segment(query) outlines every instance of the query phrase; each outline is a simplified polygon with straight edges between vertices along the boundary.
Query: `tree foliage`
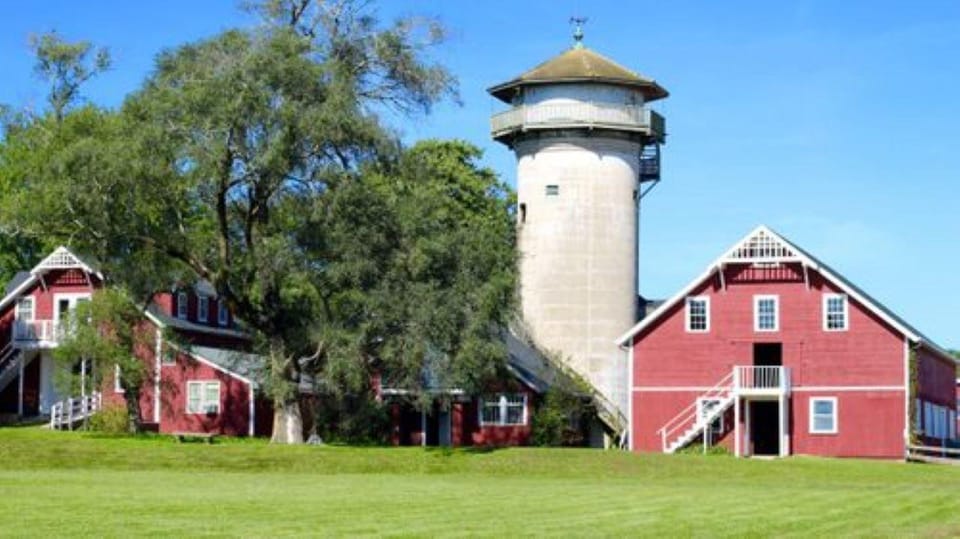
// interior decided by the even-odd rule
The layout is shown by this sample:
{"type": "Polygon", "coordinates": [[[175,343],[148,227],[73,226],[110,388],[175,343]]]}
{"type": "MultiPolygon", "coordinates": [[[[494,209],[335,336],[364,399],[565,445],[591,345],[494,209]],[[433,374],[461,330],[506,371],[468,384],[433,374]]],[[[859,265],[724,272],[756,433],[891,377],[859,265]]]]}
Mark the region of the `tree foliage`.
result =
{"type": "Polygon", "coordinates": [[[135,355],[137,351],[152,349],[154,333],[143,331],[142,312],[136,304],[118,288],[106,288],[96,292],[90,302],[80,302],[68,321],[69,327],[66,336],[54,352],[55,359],[66,367],[65,373],[80,361],[86,361],[90,387],[102,387],[105,381],[110,381],[117,377],[117,386],[122,389],[126,410],[128,432],[138,432],[141,426],[140,415],[140,399],[142,386],[149,376],[148,366],[135,355]]]}
{"type": "MultiPolygon", "coordinates": [[[[443,37],[437,26],[406,20],[383,29],[360,2],[269,1],[255,6],[266,22],[255,30],[234,30],[160,53],[152,76],[115,112],[87,106],[33,120],[13,134],[15,144],[27,147],[34,164],[5,208],[29,238],[69,243],[95,256],[113,285],[140,303],[177,281],[206,278],[256,337],[256,348],[265,358],[266,388],[283,420],[297,426],[296,388],[303,373],[320,375],[321,389],[342,396],[367,391],[373,373],[386,369],[396,382],[415,390],[431,383],[469,388],[493,374],[505,354],[497,331],[507,323],[513,307],[514,249],[509,190],[491,172],[474,164],[480,151],[464,143],[433,141],[405,150],[377,112],[425,112],[439,99],[456,94],[453,77],[423,54],[443,37]]],[[[275,433],[298,432],[275,421],[275,433]]]]}

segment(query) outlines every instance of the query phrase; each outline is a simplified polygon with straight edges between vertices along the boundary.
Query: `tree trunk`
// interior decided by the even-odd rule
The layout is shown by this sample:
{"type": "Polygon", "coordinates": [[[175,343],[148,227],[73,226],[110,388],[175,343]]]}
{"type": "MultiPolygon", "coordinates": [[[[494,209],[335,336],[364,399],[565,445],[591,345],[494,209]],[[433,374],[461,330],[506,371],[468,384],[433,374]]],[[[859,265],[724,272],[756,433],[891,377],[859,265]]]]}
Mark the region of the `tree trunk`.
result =
{"type": "Polygon", "coordinates": [[[287,444],[304,444],[303,429],[303,421],[299,403],[295,400],[289,402],[275,403],[273,430],[270,443],[287,444]]]}
{"type": "Polygon", "coordinates": [[[141,420],[140,397],[139,391],[133,391],[129,388],[125,388],[125,392],[124,396],[126,405],[128,420],[128,431],[133,434],[141,433],[142,428],[141,420]]]}

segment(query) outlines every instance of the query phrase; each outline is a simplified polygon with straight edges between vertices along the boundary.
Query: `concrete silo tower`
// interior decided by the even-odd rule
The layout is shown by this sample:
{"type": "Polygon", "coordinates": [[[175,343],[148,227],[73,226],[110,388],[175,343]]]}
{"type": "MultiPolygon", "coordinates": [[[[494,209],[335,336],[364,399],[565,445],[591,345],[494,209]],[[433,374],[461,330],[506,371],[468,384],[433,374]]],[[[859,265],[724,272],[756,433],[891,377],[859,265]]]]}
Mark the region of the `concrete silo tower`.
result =
{"type": "Polygon", "coordinates": [[[660,177],[660,146],[665,139],[664,119],[647,105],[669,94],[662,86],[584,47],[578,24],[574,47],[513,79],[487,90],[511,108],[492,117],[492,138],[510,147],[517,154],[518,230],[522,314],[530,335],[542,349],[561,354],[572,369],[590,381],[601,397],[601,417],[612,432],[619,433],[626,428],[628,380],[628,363],[624,353],[613,341],[638,320],[638,221],[640,198],[660,177]]]}

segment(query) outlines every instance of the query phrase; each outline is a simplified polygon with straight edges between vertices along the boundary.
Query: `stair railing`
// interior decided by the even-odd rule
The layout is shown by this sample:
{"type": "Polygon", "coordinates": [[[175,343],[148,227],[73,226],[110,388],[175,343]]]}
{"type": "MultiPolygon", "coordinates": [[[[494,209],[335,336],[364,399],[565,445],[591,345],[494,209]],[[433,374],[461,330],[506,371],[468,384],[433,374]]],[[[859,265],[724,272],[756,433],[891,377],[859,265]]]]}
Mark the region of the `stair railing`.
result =
{"type": "Polygon", "coordinates": [[[701,395],[664,425],[657,432],[661,438],[662,448],[663,452],[667,452],[669,445],[668,441],[674,433],[691,425],[695,425],[700,419],[698,416],[698,401],[702,399],[718,398],[723,398],[733,390],[734,374],[737,370],[732,370],[708,391],[701,395]]]}

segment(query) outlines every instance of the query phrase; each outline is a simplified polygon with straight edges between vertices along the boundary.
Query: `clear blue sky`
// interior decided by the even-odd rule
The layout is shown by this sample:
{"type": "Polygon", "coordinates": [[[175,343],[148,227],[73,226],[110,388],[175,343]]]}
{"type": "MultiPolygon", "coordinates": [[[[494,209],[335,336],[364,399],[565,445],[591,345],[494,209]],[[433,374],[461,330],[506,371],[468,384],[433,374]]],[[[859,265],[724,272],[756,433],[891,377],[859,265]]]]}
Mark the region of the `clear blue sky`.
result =
{"type": "MultiPolygon", "coordinates": [[[[434,54],[459,76],[464,106],[440,105],[431,116],[405,121],[399,126],[409,141],[425,137],[459,137],[485,149],[484,161],[512,185],[516,176],[512,154],[488,139],[488,115],[500,108],[484,90],[564,50],[570,43],[569,15],[587,15],[586,45],[658,81],[673,95],[656,106],[667,118],[670,137],[664,153],[664,180],[644,201],[641,230],[641,292],[648,297],[669,297],[732,243],[759,223],[766,223],[818,256],[941,344],[960,348],[960,225],[956,216],[960,193],[960,6],[958,2],[817,1],[639,2],[566,0],[458,2],[438,1],[381,2],[380,17],[415,14],[437,16],[452,29],[451,40],[434,54]]],[[[231,1],[172,0],[157,2],[51,0],[5,3],[0,28],[0,102],[23,107],[41,107],[44,90],[32,74],[27,35],[54,29],[69,39],[87,39],[112,49],[115,68],[88,87],[87,96],[97,103],[114,106],[150,72],[153,56],[162,49],[252,21],[231,1]]]]}

